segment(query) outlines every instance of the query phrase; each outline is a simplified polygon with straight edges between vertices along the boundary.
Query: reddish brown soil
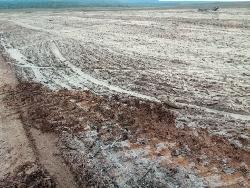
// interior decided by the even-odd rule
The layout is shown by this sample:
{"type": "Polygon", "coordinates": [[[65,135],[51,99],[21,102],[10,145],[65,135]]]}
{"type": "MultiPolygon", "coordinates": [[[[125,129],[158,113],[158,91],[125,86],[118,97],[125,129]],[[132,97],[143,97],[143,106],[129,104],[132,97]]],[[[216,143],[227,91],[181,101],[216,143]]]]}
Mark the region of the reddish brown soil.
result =
{"type": "MultiPolygon", "coordinates": [[[[222,174],[223,166],[223,159],[229,159],[231,166],[237,169],[237,173],[246,178],[246,175],[249,171],[247,167],[241,167],[243,163],[250,165],[250,152],[236,148],[225,139],[217,136],[211,136],[205,129],[193,130],[187,127],[180,129],[175,126],[175,114],[165,107],[160,103],[151,102],[133,98],[124,98],[114,94],[112,97],[104,96],[99,96],[89,91],[69,91],[65,90],[57,91],[52,91],[37,84],[23,83],[18,85],[17,90],[10,92],[9,96],[5,101],[14,108],[19,108],[23,122],[27,125],[33,126],[44,131],[60,132],[60,130],[66,130],[74,133],[84,131],[87,122],[94,122],[98,133],[104,140],[107,139],[120,137],[125,140],[129,140],[136,147],[141,147],[146,144],[154,148],[157,143],[163,142],[176,143],[175,147],[169,148],[173,157],[179,165],[184,165],[188,162],[195,162],[197,169],[207,168],[202,170],[208,172],[214,167],[217,167],[222,174]],[[108,129],[102,129],[103,124],[109,122],[114,122],[122,128],[114,127],[108,129]],[[209,167],[204,167],[202,163],[202,155],[206,155],[210,163],[209,167]],[[135,143],[137,138],[147,138],[147,143],[143,143],[139,145],[135,143]]],[[[165,155],[167,151],[156,152],[152,148],[152,155],[165,155]]]]}

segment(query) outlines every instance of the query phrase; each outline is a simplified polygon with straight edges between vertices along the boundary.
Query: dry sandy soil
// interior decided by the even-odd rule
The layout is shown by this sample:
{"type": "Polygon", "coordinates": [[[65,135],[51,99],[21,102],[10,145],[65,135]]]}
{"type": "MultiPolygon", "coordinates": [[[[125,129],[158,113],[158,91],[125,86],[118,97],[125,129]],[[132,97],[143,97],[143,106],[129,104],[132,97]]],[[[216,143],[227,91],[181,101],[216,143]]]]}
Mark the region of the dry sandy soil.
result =
{"type": "Polygon", "coordinates": [[[113,11],[83,11],[79,10],[63,11],[42,11],[4,12],[0,13],[0,45],[5,61],[13,68],[20,83],[8,89],[4,102],[18,111],[24,128],[33,139],[28,138],[33,146],[33,152],[39,167],[53,176],[59,188],[63,178],[68,184],[77,184],[81,187],[210,187],[249,187],[250,113],[250,18],[249,9],[223,9],[217,12],[201,12],[191,10],[135,10],[113,11]],[[55,156],[55,152],[58,159],[52,157],[50,164],[46,166],[46,155],[55,156]],[[53,174],[60,174],[57,178],[53,174]],[[49,144],[46,139],[52,140],[49,144]],[[46,151],[44,147],[51,148],[46,151]]]}

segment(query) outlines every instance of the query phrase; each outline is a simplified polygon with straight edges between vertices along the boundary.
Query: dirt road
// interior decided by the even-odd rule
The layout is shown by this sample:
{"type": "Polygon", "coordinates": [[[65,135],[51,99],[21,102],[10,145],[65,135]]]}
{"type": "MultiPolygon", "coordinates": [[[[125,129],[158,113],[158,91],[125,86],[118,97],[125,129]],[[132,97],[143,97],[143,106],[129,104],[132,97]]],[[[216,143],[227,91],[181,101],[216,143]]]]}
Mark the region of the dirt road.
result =
{"type": "Polygon", "coordinates": [[[1,89],[0,102],[0,119],[1,117],[0,126],[0,159],[1,163],[0,168],[0,176],[1,178],[9,174],[13,174],[15,169],[20,166],[26,163],[34,163],[36,159],[32,149],[27,138],[26,132],[19,117],[19,114],[15,110],[9,109],[3,101],[3,99],[6,95],[3,93],[10,87],[16,88],[17,81],[15,76],[9,65],[3,59],[0,54],[0,84],[1,89]]]}
{"type": "Polygon", "coordinates": [[[57,138],[52,134],[41,134],[39,130],[30,129],[22,123],[18,109],[18,108],[8,106],[4,101],[11,91],[15,91],[15,89],[18,84],[16,77],[13,70],[0,54],[0,86],[1,90],[0,97],[0,119],[1,117],[0,126],[0,187],[6,187],[24,184],[24,186],[34,185],[48,187],[54,187],[55,184],[59,187],[66,188],[77,187],[74,178],[69,169],[64,163],[64,161],[58,155],[59,152],[56,146],[57,138]]]}

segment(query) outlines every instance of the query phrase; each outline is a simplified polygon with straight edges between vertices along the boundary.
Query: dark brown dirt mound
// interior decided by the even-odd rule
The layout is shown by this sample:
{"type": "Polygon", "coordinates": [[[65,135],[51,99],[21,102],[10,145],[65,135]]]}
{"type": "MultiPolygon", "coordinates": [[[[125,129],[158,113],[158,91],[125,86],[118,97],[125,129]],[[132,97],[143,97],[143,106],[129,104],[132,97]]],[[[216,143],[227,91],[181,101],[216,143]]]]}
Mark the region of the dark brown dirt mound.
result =
{"type": "Polygon", "coordinates": [[[165,155],[164,151],[160,152],[156,152],[155,146],[159,143],[165,142],[170,143],[175,143],[175,147],[169,147],[173,159],[181,156],[190,162],[195,162],[197,168],[204,168],[204,156],[206,156],[206,160],[209,164],[206,168],[211,169],[216,166],[220,171],[217,173],[222,173],[225,166],[224,158],[228,160],[232,168],[236,169],[244,178],[249,171],[247,166],[242,169],[242,163],[250,166],[249,152],[236,148],[225,139],[221,137],[209,135],[205,129],[193,130],[187,127],[180,129],[175,126],[175,114],[161,104],[134,98],[126,98],[116,95],[110,97],[106,96],[99,96],[89,91],[69,91],[65,90],[57,91],[52,91],[37,84],[23,83],[18,86],[16,91],[12,91],[6,101],[11,106],[18,107],[21,113],[22,119],[26,125],[33,126],[44,131],[53,131],[58,133],[64,131],[75,134],[85,131],[91,121],[91,129],[97,131],[99,139],[106,143],[113,142],[118,139],[121,140],[126,140],[135,145],[132,147],[144,147],[146,144],[152,148],[152,156],[165,155]],[[147,138],[138,145],[138,138],[147,138]],[[107,126],[111,122],[118,126],[107,126]]]}
{"type": "Polygon", "coordinates": [[[25,164],[16,169],[13,175],[7,177],[2,180],[0,180],[0,187],[7,188],[24,188],[28,187],[41,188],[52,188],[56,187],[55,181],[49,176],[48,172],[43,169],[37,165],[33,163],[28,163],[30,164],[25,164]]]}

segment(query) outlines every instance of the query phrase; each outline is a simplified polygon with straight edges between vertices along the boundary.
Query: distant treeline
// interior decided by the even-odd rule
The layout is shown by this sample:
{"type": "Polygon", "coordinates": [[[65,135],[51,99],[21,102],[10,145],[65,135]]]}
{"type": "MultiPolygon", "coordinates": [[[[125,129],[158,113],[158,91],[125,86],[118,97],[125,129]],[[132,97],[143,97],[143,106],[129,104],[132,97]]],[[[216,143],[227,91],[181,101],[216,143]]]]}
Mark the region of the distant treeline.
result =
{"type": "Polygon", "coordinates": [[[154,7],[158,8],[163,7],[172,7],[181,8],[179,7],[187,8],[191,7],[193,8],[217,6],[224,7],[249,7],[250,3],[248,2],[224,2],[226,3],[218,2],[194,2],[178,1],[164,2],[156,0],[0,0],[0,9],[12,9],[35,8],[62,8],[85,7],[154,7]]]}
{"type": "MultiPolygon", "coordinates": [[[[155,6],[161,6],[169,4],[164,2],[160,2],[157,0],[144,0],[146,1],[140,0],[0,0],[0,8],[6,8],[10,9],[19,8],[56,8],[77,7],[81,6],[92,7],[125,7],[132,6],[130,7],[139,6],[148,6],[146,7],[155,6]]],[[[174,3],[169,3],[172,4],[176,4],[174,3]]]]}

